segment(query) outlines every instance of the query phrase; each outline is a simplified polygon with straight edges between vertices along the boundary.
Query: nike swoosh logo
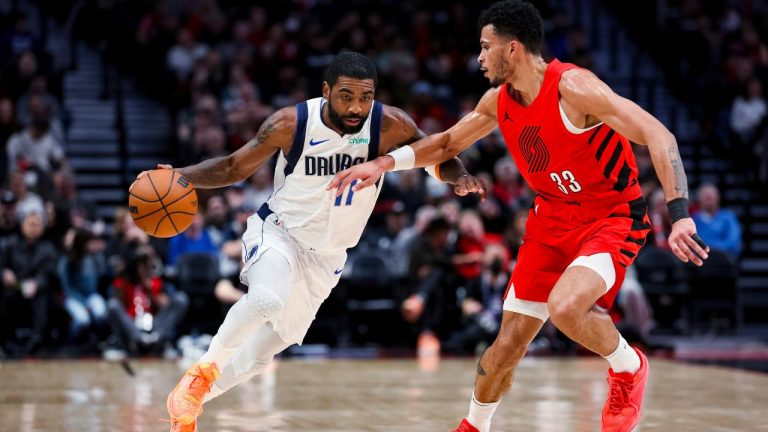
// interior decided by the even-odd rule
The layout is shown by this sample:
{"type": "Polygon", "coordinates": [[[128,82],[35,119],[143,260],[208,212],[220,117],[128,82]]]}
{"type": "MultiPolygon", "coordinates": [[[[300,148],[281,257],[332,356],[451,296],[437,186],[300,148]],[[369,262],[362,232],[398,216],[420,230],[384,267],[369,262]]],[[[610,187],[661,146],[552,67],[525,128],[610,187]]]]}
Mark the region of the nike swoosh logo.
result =
{"type": "Polygon", "coordinates": [[[335,274],[337,275],[342,273],[343,269],[342,267],[342,269],[338,269],[334,271],[334,275],[335,274]]]}
{"type": "Polygon", "coordinates": [[[329,141],[329,139],[327,139],[319,141],[315,141],[312,139],[310,139],[310,146],[315,146],[323,143],[327,141],[329,141]]]}

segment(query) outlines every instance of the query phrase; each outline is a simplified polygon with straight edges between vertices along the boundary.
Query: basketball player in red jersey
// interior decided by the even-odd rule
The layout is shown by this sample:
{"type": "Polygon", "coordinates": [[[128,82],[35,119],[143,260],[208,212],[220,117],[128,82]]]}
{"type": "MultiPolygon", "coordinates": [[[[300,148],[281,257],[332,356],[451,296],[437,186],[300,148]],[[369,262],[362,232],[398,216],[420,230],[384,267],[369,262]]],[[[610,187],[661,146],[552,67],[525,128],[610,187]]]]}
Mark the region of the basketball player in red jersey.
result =
{"type": "MultiPolygon", "coordinates": [[[[629,266],[643,244],[650,227],[646,206],[637,179],[637,168],[628,140],[648,146],[673,220],[669,242],[675,255],[682,261],[701,265],[709,249],[697,236],[695,224],[688,214],[688,186],[674,136],[656,119],[634,103],[618,95],[590,71],[554,60],[546,64],[540,53],[543,36],[543,21],[534,6],[521,0],[509,0],[493,4],[481,14],[481,50],[478,61],[493,87],[484,95],[475,109],[449,129],[337,174],[328,187],[343,190],[354,179],[362,180],[356,188],[369,187],[386,171],[434,165],[453,157],[499,126],[519,170],[537,195],[529,217],[517,264],[505,296],[503,322],[496,340],[480,359],[468,417],[464,419],[456,432],[489,431],[491,418],[503,394],[510,389],[516,366],[548,317],[567,336],[608,360],[609,395],[602,412],[602,432],[630,432],[640,420],[641,405],[648,375],[648,361],[642,353],[628,346],[607,314],[594,307],[610,308],[629,266]]],[[[474,181],[463,184],[469,192],[483,188],[474,181]]]]}

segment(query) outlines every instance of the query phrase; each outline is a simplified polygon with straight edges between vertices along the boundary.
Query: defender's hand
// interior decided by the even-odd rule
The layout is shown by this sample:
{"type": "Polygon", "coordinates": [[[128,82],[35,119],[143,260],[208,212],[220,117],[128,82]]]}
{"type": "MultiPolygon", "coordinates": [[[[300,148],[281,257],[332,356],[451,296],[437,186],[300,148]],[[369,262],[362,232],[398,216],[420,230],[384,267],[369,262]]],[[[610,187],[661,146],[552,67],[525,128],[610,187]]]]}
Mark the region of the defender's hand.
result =
{"type": "Polygon", "coordinates": [[[679,220],[672,225],[672,231],[669,237],[669,244],[673,253],[683,262],[692,262],[698,266],[703,266],[703,260],[708,258],[708,253],[710,249],[696,233],[696,229],[695,224],[692,218],[685,218],[679,220]]]}
{"type": "MultiPolygon", "coordinates": [[[[156,169],[168,169],[172,170],[174,168],[169,164],[158,164],[156,169]]],[[[137,175],[136,181],[142,177],[147,174],[148,170],[147,171],[143,171],[137,175]]],[[[134,183],[131,184],[129,188],[129,192],[131,191],[134,184],[135,184],[135,180],[134,183]]]]}
{"type": "Polygon", "coordinates": [[[326,190],[337,189],[337,195],[341,195],[353,181],[358,180],[352,190],[357,191],[375,184],[386,170],[379,158],[378,159],[354,166],[342,171],[338,172],[327,186],[326,190]]]}
{"type": "Polygon", "coordinates": [[[454,191],[456,195],[463,196],[467,195],[470,193],[477,193],[480,195],[481,201],[485,201],[486,197],[486,191],[483,182],[479,179],[471,175],[461,175],[454,185],[454,191]]]}

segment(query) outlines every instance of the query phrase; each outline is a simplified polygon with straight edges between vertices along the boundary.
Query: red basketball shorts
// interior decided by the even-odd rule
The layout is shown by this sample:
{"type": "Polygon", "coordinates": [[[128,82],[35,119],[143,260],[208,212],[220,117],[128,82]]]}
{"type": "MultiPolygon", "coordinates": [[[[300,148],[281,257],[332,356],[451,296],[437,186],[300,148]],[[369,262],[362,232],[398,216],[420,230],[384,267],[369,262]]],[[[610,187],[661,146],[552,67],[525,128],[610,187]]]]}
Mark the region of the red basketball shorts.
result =
{"type": "Polygon", "coordinates": [[[610,207],[585,208],[577,204],[553,203],[538,197],[530,212],[517,262],[505,296],[505,310],[511,310],[544,319],[548,316],[545,305],[554,286],[568,266],[578,258],[609,253],[615,275],[615,281],[596,303],[603,308],[609,309],[623,282],[627,267],[632,263],[643,244],[651,227],[645,200],[641,197],[631,201],[610,207]],[[528,313],[529,307],[542,312],[528,313]]]}

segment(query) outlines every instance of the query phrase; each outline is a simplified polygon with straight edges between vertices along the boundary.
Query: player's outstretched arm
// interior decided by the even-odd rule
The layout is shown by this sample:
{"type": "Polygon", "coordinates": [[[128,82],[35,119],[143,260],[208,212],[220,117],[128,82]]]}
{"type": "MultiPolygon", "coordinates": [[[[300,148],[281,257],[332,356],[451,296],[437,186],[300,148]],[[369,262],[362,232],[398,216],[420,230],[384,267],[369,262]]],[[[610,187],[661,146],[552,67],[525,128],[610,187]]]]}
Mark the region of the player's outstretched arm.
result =
{"type": "MultiPolygon", "coordinates": [[[[386,155],[386,153],[403,146],[411,144],[425,138],[426,134],[420,130],[412,118],[401,109],[385,105],[382,119],[380,155],[386,155]]],[[[485,199],[486,192],[483,184],[480,180],[469,174],[461,161],[458,157],[454,157],[435,165],[425,168],[428,173],[440,181],[454,186],[454,191],[457,195],[464,196],[470,193],[479,193],[482,201],[485,199]]]]}
{"type": "Polygon", "coordinates": [[[589,71],[576,69],[564,73],[559,86],[562,105],[571,107],[575,111],[603,121],[613,129],[633,142],[648,146],[654,167],[664,190],[667,203],[673,223],[673,227],[669,242],[673,252],[683,262],[691,261],[700,266],[707,257],[709,249],[696,233],[694,221],[688,215],[688,192],[687,179],[674,135],[657,119],[633,102],[616,94],[603,82],[589,71]]]}
{"type": "Polygon", "coordinates": [[[352,167],[337,174],[328,186],[328,190],[338,188],[345,189],[352,181],[359,180],[354,189],[358,190],[373,185],[384,172],[389,171],[431,166],[439,164],[453,158],[465,149],[481,138],[489,134],[497,125],[495,110],[498,96],[498,89],[491,89],[483,97],[473,112],[469,113],[452,127],[446,131],[428,136],[416,142],[379,157],[372,161],[352,167]],[[406,154],[405,160],[397,156],[406,154]]]}
{"type": "MultiPolygon", "coordinates": [[[[224,187],[246,179],[254,172],[278,150],[282,149],[287,153],[290,146],[295,132],[296,118],[296,107],[286,107],[274,113],[264,121],[255,137],[238,150],[229,155],[205,160],[197,164],[177,169],[177,171],[189,179],[196,188],[215,188],[224,187]]],[[[170,165],[157,165],[161,169],[173,169],[170,165]]]]}

